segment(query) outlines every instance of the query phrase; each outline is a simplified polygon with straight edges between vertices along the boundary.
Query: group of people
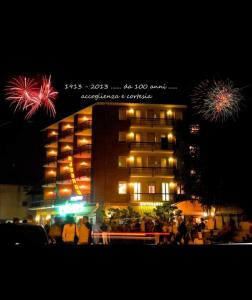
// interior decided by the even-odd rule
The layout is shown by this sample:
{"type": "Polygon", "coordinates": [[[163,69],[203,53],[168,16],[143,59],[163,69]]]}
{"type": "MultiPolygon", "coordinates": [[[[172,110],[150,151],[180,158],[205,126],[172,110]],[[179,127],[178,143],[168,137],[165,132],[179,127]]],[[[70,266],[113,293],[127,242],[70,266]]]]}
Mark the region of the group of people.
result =
{"type": "Polygon", "coordinates": [[[73,244],[86,245],[91,243],[91,237],[92,227],[88,220],[88,217],[85,216],[79,220],[78,224],[75,223],[74,217],[68,216],[65,223],[62,222],[62,220],[56,218],[54,223],[50,226],[49,222],[44,226],[49,238],[50,243],[59,244],[63,243],[68,244],[73,244]]]}

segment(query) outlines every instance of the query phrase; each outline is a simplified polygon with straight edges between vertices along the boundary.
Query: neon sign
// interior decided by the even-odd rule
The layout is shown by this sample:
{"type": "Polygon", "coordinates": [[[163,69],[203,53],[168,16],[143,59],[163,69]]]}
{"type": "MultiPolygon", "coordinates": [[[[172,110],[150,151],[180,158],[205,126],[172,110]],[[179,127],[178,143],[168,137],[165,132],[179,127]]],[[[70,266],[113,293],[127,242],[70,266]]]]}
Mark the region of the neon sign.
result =
{"type": "Polygon", "coordinates": [[[84,203],[65,203],[67,204],[58,207],[58,208],[60,215],[72,214],[84,212],[84,203]]]}
{"type": "Polygon", "coordinates": [[[78,184],[77,183],[74,172],[73,165],[73,160],[72,156],[68,156],[69,166],[71,178],[72,183],[77,194],[78,195],[82,196],[82,193],[80,189],[78,184]]]}
{"type": "Polygon", "coordinates": [[[83,196],[72,196],[71,198],[70,196],[70,201],[79,201],[83,200],[83,196]]]}

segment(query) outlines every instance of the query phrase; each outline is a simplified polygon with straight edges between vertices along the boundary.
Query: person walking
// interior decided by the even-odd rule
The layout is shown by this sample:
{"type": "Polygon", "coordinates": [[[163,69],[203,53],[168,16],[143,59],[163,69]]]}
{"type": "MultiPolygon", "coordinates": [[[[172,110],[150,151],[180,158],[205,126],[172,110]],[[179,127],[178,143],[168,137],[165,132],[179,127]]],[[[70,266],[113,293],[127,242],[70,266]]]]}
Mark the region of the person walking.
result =
{"type": "Polygon", "coordinates": [[[79,245],[86,245],[90,244],[90,238],[91,230],[91,226],[88,225],[88,221],[87,221],[86,217],[82,217],[84,218],[80,219],[79,227],[77,227],[77,235],[79,239],[78,242],[79,245]]]}
{"type": "Polygon", "coordinates": [[[75,242],[75,237],[77,234],[76,225],[73,217],[68,217],[67,219],[67,223],[64,225],[62,235],[62,239],[64,243],[70,244],[74,244],[75,242]]]}

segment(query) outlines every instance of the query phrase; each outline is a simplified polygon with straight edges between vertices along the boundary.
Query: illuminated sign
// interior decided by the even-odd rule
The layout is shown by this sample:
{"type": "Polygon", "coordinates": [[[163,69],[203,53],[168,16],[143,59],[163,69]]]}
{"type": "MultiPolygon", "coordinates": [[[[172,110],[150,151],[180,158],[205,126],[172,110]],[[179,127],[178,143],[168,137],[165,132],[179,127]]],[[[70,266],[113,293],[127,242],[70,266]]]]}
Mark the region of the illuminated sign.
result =
{"type": "Polygon", "coordinates": [[[73,158],[70,156],[68,156],[69,166],[70,172],[72,183],[77,194],[78,195],[82,195],[82,193],[80,189],[78,184],[77,184],[74,172],[73,163],[73,158]]]}
{"type": "Polygon", "coordinates": [[[84,203],[65,203],[67,204],[58,207],[58,208],[60,215],[62,215],[71,214],[80,213],[84,211],[84,203]]]}
{"type": "Polygon", "coordinates": [[[79,201],[83,200],[83,196],[72,196],[71,198],[70,196],[70,201],[79,201]]]}
{"type": "Polygon", "coordinates": [[[140,202],[140,204],[139,202],[140,206],[162,206],[163,204],[163,202],[140,202]]]}

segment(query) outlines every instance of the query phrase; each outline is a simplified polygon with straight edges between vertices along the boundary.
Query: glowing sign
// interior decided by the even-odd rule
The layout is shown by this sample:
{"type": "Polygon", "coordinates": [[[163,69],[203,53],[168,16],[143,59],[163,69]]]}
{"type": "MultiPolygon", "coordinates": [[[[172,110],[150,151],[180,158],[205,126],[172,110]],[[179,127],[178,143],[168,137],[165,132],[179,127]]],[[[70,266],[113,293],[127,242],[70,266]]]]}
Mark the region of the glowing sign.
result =
{"type": "Polygon", "coordinates": [[[78,196],[79,194],[81,197],[82,193],[76,181],[75,175],[74,172],[73,164],[73,160],[72,156],[68,156],[69,166],[71,178],[74,188],[78,196]]]}
{"type": "Polygon", "coordinates": [[[72,214],[76,213],[80,213],[84,211],[84,203],[65,203],[67,204],[58,207],[58,208],[60,215],[72,214]]]}
{"type": "Polygon", "coordinates": [[[163,202],[140,202],[140,204],[139,202],[140,206],[162,206],[163,204],[163,202]]]}
{"type": "Polygon", "coordinates": [[[72,196],[70,199],[70,201],[79,201],[83,200],[83,196],[72,196]]]}

